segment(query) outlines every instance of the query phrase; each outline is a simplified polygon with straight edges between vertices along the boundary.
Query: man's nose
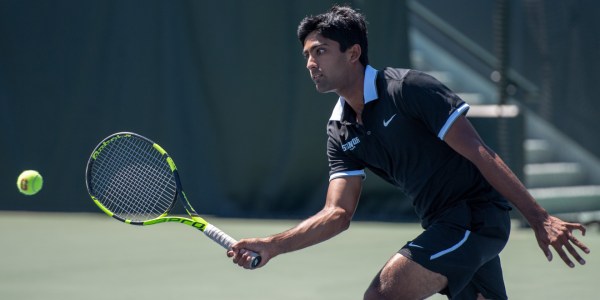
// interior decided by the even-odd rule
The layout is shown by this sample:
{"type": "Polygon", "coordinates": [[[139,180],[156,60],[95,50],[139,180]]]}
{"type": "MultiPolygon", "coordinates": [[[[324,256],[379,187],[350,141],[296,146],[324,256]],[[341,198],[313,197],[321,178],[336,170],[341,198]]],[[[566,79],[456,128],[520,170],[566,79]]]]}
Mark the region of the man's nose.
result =
{"type": "Polygon", "coordinates": [[[312,56],[309,56],[307,60],[307,63],[306,68],[309,70],[315,69],[317,66],[317,64],[315,60],[312,56]]]}

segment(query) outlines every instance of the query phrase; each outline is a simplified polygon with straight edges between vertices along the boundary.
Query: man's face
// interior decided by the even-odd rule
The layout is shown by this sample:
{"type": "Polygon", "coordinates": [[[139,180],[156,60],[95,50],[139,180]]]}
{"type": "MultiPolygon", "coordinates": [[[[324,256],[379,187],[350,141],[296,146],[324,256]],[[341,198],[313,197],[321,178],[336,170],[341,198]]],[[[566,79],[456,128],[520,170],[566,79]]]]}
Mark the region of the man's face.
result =
{"type": "Polygon", "coordinates": [[[303,54],[307,61],[306,66],[310,73],[311,78],[315,84],[317,91],[323,93],[330,92],[334,92],[343,87],[345,70],[348,66],[347,55],[339,50],[339,43],[333,40],[327,39],[315,31],[307,36],[304,42],[303,54]]]}

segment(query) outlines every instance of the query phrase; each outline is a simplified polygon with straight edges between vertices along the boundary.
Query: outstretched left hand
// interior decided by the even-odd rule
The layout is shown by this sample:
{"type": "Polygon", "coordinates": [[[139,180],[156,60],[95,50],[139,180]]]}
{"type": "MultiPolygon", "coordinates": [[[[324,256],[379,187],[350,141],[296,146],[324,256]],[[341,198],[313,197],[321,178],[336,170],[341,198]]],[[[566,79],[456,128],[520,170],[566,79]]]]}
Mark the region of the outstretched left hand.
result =
{"type": "Polygon", "coordinates": [[[573,230],[577,230],[581,231],[582,235],[585,235],[586,229],[584,226],[578,223],[569,223],[553,216],[549,215],[540,226],[533,228],[539,246],[546,256],[549,261],[551,261],[553,257],[552,253],[549,248],[551,245],[557,253],[566,264],[571,268],[576,267],[566,252],[567,252],[582,265],[586,263],[574,247],[575,245],[588,255],[590,253],[590,249],[573,235],[573,230]]]}

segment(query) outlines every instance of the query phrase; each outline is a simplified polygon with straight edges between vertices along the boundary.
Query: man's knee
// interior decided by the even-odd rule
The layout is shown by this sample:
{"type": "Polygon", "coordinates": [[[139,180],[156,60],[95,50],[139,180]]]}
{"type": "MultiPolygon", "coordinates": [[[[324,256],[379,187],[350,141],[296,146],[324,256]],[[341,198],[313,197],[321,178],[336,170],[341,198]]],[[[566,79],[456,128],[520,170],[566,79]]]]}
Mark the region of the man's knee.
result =
{"type": "Polygon", "coordinates": [[[404,280],[391,280],[387,278],[380,272],[373,280],[365,292],[363,299],[366,300],[389,300],[410,299],[412,300],[418,298],[420,293],[415,287],[411,288],[404,284],[411,280],[407,278],[404,280]]]}
{"type": "Polygon", "coordinates": [[[447,279],[441,275],[428,270],[400,254],[395,254],[386,264],[373,280],[364,295],[364,299],[424,299],[436,293],[447,286],[447,279]]]}

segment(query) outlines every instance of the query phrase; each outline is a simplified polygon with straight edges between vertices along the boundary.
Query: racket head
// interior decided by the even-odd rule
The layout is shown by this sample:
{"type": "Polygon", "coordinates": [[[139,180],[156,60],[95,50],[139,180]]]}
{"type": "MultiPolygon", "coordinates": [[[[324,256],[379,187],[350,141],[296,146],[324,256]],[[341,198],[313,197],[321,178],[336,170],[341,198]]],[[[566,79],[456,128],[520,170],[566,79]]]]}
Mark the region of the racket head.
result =
{"type": "Polygon", "coordinates": [[[86,169],[86,186],[89,194],[96,204],[103,211],[116,219],[129,224],[142,225],[146,222],[165,217],[173,207],[178,193],[181,189],[181,184],[174,163],[165,150],[149,139],[138,134],[130,132],[119,132],[111,135],[102,140],[93,150],[88,161],[86,169]]]}

